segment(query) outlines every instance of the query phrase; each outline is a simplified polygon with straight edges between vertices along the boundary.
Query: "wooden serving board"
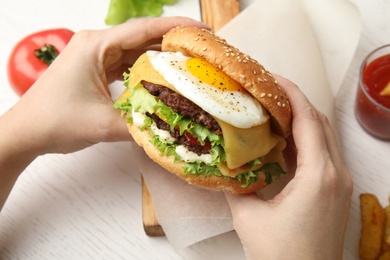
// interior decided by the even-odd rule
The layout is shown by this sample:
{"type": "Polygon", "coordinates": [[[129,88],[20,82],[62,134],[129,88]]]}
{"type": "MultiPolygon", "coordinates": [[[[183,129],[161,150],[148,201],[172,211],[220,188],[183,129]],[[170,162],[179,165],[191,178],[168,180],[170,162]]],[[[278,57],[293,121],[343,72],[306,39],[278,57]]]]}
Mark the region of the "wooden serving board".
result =
{"type": "MultiPolygon", "coordinates": [[[[200,0],[200,4],[202,21],[210,26],[215,31],[217,31],[238,14],[240,10],[239,0],[200,0]]],[[[163,236],[165,235],[164,231],[158,221],[154,211],[154,207],[152,199],[150,194],[146,186],[143,177],[142,180],[142,212],[143,224],[145,232],[148,236],[163,236]]]]}

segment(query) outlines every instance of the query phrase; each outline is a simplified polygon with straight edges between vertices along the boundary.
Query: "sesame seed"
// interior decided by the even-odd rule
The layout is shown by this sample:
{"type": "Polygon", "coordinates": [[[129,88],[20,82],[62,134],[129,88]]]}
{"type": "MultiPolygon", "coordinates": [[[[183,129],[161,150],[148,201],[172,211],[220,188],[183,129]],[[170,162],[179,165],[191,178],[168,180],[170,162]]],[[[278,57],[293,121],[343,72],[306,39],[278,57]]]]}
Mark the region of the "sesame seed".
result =
{"type": "Polygon", "coordinates": [[[199,40],[199,37],[198,37],[193,40],[197,41],[199,40]]]}
{"type": "Polygon", "coordinates": [[[262,98],[266,96],[266,95],[267,94],[263,93],[259,96],[262,98]]]}
{"type": "Polygon", "coordinates": [[[269,92],[268,97],[272,97],[272,94],[270,93],[269,92]]]}
{"type": "Polygon", "coordinates": [[[206,51],[208,49],[205,47],[201,50],[206,51]]]}
{"type": "Polygon", "coordinates": [[[274,99],[277,99],[279,97],[276,95],[275,94],[274,99]]]}
{"type": "Polygon", "coordinates": [[[239,76],[244,79],[245,79],[245,75],[241,74],[239,76]]]}
{"type": "Polygon", "coordinates": [[[277,105],[280,106],[281,106],[281,102],[277,102],[277,105]]]}

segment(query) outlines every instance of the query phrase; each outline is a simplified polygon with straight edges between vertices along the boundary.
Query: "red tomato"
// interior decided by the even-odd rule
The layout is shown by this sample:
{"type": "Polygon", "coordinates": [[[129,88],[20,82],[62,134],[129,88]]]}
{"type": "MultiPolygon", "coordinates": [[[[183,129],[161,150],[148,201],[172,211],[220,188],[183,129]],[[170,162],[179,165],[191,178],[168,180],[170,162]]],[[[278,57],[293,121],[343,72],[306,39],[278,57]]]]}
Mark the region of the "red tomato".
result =
{"type": "MultiPolygon", "coordinates": [[[[188,131],[184,131],[183,133],[183,137],[184,137],[187,143],[192,144],[197,146],[201,146],[201,144],[197,138],[196,138],[190,133],[188,131]]],[[[211,142],[209,140],[205,140],[205,142],[204,147],[208,150],[212,149],[211,148],[211,142]]]]}
{"type": "Polygon", "coordinates": [[[27,36],[17,43],[17,44],[12,51],[9,58],[7,67],[8,79],[12,87],[19,96],[22,96],[33,84],[46,69],[59,53],[63,50],[74,34],[74,32],[70,30],[62,28],[52,29],[37,32],[27,36]]]}

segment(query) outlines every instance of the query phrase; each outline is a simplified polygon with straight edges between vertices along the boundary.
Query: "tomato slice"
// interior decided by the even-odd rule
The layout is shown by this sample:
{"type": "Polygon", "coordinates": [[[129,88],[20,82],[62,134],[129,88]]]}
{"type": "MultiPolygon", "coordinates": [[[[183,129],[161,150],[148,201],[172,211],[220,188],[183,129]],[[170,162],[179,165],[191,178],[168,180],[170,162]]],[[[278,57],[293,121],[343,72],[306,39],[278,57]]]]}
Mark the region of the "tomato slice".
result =
{"type": "MultiPolygon", "coordinates": [[[[62,28],[57,28],[37,32],[27,36],[17,43],[10,54],[7,66],[7,73],[9,82],[11,86],[18,95],[21,96],[27,91],[47,68],[49,65],[36,56],[36,54],[42,47],[47,48],[54,46],[54,49],[50,49],[53,53],[58,55],[66,46],[74,34],[74,32],[68,29],[62,28]]],[[[47,57],[43,53],[44,58],[47,57]]]]}
{"type": "MultiPolygon", "coordinates": [[[[183,136],[186,140],[186,144],[187,143],[198,146],[202,146],[202,145],[197,138],[195,138],[192,134],[187,131],[185,131],[183,132],[183,136]]],[[[211,148],[211,142],[208,140],[206,140],[204,145],[203,146],[208,150],[212,149],[211,148]]]]}

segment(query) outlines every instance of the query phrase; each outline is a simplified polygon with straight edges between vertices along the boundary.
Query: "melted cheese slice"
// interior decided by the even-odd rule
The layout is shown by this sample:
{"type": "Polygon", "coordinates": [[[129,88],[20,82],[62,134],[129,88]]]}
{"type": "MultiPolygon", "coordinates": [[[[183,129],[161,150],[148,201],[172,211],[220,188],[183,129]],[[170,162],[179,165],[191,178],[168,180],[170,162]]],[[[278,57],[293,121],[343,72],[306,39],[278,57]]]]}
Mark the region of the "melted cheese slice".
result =
{"type": "Polygon", "coordinates": [[[280,148],[282,148],[282,144],[285,142],[280,142],[280,145],[275,146],[269,153],[264,156],[260,158],[257,159],[259,159],[261,163],[260,164],[256,164],[251,168],[246,164],[241,166],[237,168],[231,169],[227,167],[227,163],[223,163],[219,165],[218,166],[219,169],[222,175],[232,177],[234,177],[240,174],[250,170],[254,171],[259,169],[263,167],[265,165],[269,163],[277,163],[284,169],[286,169],[284,159],[281,152],[280,148]]]}
{"type": "MultiPolygon", "coordinates": [[[[277,162],[281,160],[280,156],[280,152],[284,149],[286,144],[283,138],[271,132],[270,127],[270,121],[268,120],[263,124],[252,128],[246,129],[237,128],[220,120],[216,119],[222,130],[224,137],[224,146],[227,163],[219,167],[222,174],[226,176],[235,176],[243,171],[241,166],[253,160],[266,156],[269,158],[262,158],[261,162],[277,162]]],[[[147,55],[143,53],[131,69],[129,80],[128,89],[132,89],[142,80],[165,86],[175,91],[175,88],[168,83],[153,67],[150,62],[147,55]]],[[[125,91],[120,98],[126,98],[127,95],[125,91]]]]}
{"type": "Polygon", "coordinates": [[[134,64],[130,71],[129,83],[128,88],[130,89],[134,88],[137,84],[143,80],[153,83],[165,86],[175,91],[175,88],[168,83],[164,78],[163,76],[159,74],[156,70],[154,70],[152,65],[148,58],[147,53],[143,53],[137,60],[134,64]]]}
{"type": "Polygon", "coordinates": [[[274,149],[280,152],[285,148],[285,140],[281,137],[271,132],[270,127],[270,120],[267,120],[264,124],[248,129],[237,128],[217,119],[216,119],[222,130],[224,138],[224,147],[226,155],[227,167],[230,169],[235,169],[251,161],[266,155],[273,149],[274,149]]]}

